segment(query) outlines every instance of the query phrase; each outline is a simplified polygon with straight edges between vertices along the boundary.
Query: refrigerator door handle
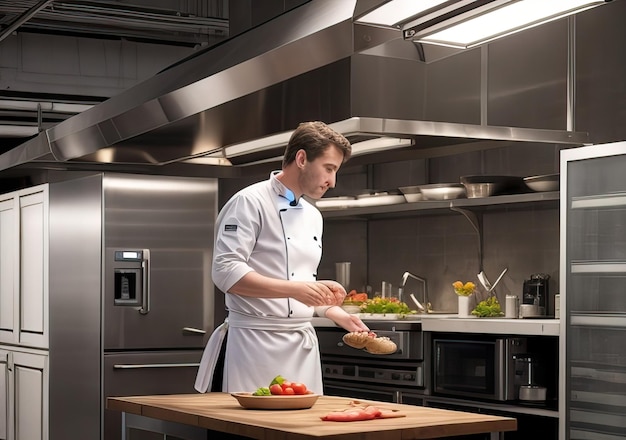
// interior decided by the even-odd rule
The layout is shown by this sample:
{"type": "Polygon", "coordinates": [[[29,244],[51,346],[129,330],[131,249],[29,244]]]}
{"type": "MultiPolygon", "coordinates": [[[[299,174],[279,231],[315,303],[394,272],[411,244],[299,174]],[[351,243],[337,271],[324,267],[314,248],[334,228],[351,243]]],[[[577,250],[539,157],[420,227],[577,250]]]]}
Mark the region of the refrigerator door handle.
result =
{"type": "Polygon", "coordinates": [[[133,369],[156,368],[167,368],[190,367],[199,367],[200,363],[159,363],[155,364],[117,364],[113,365],[113,369],[133,369]]]}
{"type": "Polygon", "coordinates": [[[150,253],[149,249],[143,249],[143,259],[141,264],[143,281],[142,286],[142,306],[138,310],[140,314],[145,315],[149,313],[150,309],[150,253]]]}
{"type": "Polygon", "coordinates": [[[183,330],[183,333],[189,333],[197,335],[202,335],[206,334],[206,331],[201,329],[190,327],[185,327],[181,330],[183,330]]]}

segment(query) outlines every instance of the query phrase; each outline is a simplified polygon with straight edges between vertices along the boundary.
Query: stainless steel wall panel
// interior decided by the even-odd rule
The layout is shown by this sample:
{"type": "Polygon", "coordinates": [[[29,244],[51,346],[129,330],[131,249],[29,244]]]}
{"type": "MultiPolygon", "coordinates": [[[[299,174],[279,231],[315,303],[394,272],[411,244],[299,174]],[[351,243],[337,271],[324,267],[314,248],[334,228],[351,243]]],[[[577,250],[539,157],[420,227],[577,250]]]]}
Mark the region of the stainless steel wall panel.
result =
{"type": "Polygon", "coordinates": [[[50,185],[49,190],[49,226],[50,230],[49,259],[50,374],[49,407],[50,439],[73,439],[79,431],[82,437],[96,439],[100,437],[101,371],[101,328],[102,324],[101,289],[102,209],[101,197],[102,186],[99,175],[50,185]]]}
{"type": "Polygon", "coordinates": [[[426,120],[463,123],[480,124],[481,72],[481,58],[480,49],[473,49],[451,57],[444,58],[435,62],[428,64],[425,87],[425,102],[421,104],[425,107],[425,116],[426,120]]]}
{"type": "Polygon", "coordinates": [[[548,23],[493,42],[488,45],[488,72],[483,73],[487,75],[488,91],[488,125],[511,126],[544,129],[566,130],[567,90],[567,40],[568,34],[567,19],[548,23]]]}
{"type": "Polygon", "coordinates": [[[405,119],[424,119],[424,80],[426,73],[426,65],[418,61],[388,57],[357,54],[351,57],[351,75],[352,99],[350,116],[375,117],[405,119]]]}
{"type": "Polygon", "coordinates": [[[613,1],[599,8],[593,9],[576,17],[576,61],[576,128],[592,133],[594,141],[599,143],[626,140],[626,85],[624,81],[626,74],[626,28],[623,23],[626,12],[626,1],[613,1]]]}

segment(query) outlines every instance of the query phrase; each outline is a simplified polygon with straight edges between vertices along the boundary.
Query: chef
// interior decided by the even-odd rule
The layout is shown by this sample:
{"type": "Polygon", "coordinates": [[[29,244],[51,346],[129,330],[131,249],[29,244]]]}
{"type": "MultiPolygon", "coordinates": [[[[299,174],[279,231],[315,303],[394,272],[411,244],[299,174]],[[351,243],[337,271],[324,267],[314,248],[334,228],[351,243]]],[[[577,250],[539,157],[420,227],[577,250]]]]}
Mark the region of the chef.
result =
{"type": "Polygon", "coordinates": [[[322,254],[323,219],[318,209],[301,196],[320,199],[328,189],[335,186],[337,170],[350,158],[351,146],[346,138],[321,122],[306,122],[300,124],[292,135],[286,148],[281,170],[270,173],[269,179],[244,188],[232,197],[219,213],[217,220],[212,275],[214,284],[226,294],[225,302],[228,313],[227,320],[214,331],[205,349],[194,387],[200,392],[211,391],[213,376],[222,344],[225,343],[222,392],[250,392],[268,384],[278,374],[291,381],[304,383],[314,393],[323,394],[321,367],[318,342],[311,320],[314,313],[328,318],[347,331],[368,331],[367,327],[357,316],[348,314],[340,307],[346,294],[345,288],[333,280],[317,280],[317,270],[322,254]]]}

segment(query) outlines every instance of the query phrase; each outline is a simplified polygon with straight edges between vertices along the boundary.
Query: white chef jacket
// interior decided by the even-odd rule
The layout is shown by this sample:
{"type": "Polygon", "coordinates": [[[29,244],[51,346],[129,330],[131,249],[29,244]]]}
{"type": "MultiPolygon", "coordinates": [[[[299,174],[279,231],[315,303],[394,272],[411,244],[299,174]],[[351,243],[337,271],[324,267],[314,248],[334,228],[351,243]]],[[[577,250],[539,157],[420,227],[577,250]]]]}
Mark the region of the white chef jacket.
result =
{"type": "MultiPolygon", "coordinates": [[[[316,280],[316,273],[322,253],[323,219],[318,209],[304,199],[295,200],[294,194],[275,177],[278,172],[273,172],[268,180],[244,188],[229,200],[218,215],[212,272],[213,283],[225,293],[248,272],[253,271],[272,278],[305,281],[316,280]]],[[[318,341],[310,321],[315,309],[292,298],[263,299],[227,293],[225,301],[229,316],[226,323],[216,329],[205,350],[196,382],[196,390],[203,392],[210,388],[214,366],[225,331],[228,329],[228,335],[224,371],[223,392],[253,391],[260,386],[267,386],[278,373],[292,382],[301,382],[316,393],[323,393],[318,341]]],[[[323,314],[325,307],[318,313],[323,314]]]]}

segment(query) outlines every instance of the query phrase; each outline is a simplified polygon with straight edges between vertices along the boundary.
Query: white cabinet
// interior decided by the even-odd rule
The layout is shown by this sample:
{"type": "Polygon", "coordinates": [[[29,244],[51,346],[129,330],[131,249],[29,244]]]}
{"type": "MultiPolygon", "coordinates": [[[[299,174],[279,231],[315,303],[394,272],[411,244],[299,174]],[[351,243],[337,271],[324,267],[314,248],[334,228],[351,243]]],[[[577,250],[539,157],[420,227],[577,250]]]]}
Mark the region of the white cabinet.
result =
{"type": "Polygon", "coordinates": [[[38,348],[48,348],[48,185],[46,184],[0,196],[0,342],[38,348]]]}
{"type": "Polygon", "coordinates": [[[15,317],[18,311],[16,307],[19,303],[16,301],[17,291],[17,281],[18,277],[16,273],[18,266],[16,263],[19,254],[18,249],[19,238],[16,227],[17,210],[15,209],[16,201],[14,194],[3,195],[0,201],[0,342],[12,342],[16,339],[15,332],[15,317]]]}
{"type": "Polygon", "coordinates": [[[0,440],[44,440],[48,438],[48,318],[48,185],[40,185],[0,196],[0,343],[10,344],[0,347],[0,440]]]}
{"type": "Polygon", "coordinates": [[[0,350],[0,440],[7,440],[9,431],[8,426],[10,420],[12,420],[12,414],[9,414],[9,408],[11,408],[9,401],[13,391],[10,389],[9,378],[9,359],[12,355],[8,351],[0,350]]]}
{"type": "Polygon", "coordinates": [[[0,395],[3,399],[0,403],[0,440],[48,440],[48,382],[49,378],[48,367],[48,356],[46,352],[39,352],[25,349],[19,350],[12,347],[0,348],[0,395]]]}
{"type": "Polygon", "coordinates": [[[48,185],[43,185],[18,192],[19,208],[19,232],[20,236],[19,257],[20,274],[19,285],[19,324],[18,344],[44,348],[48,348],[48,334],[47,330],[48,320],[48,185]]]}

